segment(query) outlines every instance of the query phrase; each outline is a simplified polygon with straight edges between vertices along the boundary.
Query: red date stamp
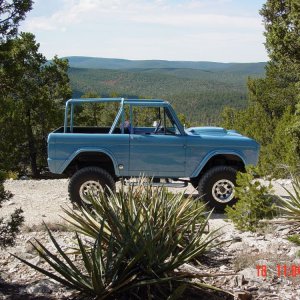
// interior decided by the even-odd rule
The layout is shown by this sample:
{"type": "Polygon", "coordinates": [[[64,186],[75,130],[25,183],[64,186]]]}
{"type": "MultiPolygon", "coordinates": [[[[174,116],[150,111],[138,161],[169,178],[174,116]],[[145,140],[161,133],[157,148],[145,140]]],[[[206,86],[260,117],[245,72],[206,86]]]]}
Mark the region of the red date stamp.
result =
{"type": "MultiPolygon", "coordinates": [[[[300,276],[300,265],[289,265],[291,266],[285,265],[277,265],[276,268],[278,277],[295,277],[300,276]]],[[[256,265],[257,275],[259,277],[267,277],[268,271],[268,269],[267,265],[256,265]]]]}

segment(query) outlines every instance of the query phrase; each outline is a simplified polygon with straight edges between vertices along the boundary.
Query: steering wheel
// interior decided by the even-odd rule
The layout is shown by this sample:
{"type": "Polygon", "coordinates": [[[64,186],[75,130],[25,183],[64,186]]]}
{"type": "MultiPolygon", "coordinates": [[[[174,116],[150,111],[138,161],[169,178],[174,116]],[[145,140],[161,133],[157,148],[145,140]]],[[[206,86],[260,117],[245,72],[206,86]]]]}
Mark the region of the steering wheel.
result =
{"type": "Polygon", "coordinates": [[[161,119],[160,119],[157,124],[155,129],[153,133],[156,134],[157,134],[161,127],[161,119]]]}

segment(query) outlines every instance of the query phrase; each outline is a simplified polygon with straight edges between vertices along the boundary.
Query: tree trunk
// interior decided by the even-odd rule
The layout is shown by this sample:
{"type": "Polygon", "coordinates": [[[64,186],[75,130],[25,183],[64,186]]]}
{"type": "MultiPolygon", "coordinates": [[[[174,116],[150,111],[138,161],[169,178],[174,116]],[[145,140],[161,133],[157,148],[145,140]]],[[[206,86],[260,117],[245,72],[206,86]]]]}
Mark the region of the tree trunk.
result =
{"type": "Polygon", "coordinates": [[[30,163],[32,174],[32,175],[34,178],[38,178],[40,174],[39,173],[37,165],[37,154],[36,145],[33,132],[32,130],[31,121],[31,114],[29,109],[27,112],[27,119],[26,126],[28,146],[29,153],[30,163]]]}

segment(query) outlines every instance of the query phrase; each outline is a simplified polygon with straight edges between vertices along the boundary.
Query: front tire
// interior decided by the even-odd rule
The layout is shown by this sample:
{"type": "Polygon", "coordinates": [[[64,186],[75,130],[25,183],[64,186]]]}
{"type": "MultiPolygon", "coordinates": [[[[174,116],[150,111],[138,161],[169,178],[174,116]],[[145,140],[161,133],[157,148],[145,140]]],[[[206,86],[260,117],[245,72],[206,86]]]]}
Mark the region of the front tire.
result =
{"type": "Polygon", "coordinates": [[[199,196],[210,206],[218,211],[223,211],[227,205],[233,205],[237,200],[234,194],[235,193],[234,188],[236,184],[236,177],[237,171],[235,168],[228,166],[215,166],[207,171],[201,178],[199,182],[198,187],[199,196]]]}
{"type": "Polygon", "coordinates": [[[115,182],[112,176],[105,170],[101,168],[97,167],[85,167],[76,172],[71,178],[69,183],[68,190],[70,199],[72,203],[75,203],[80,206],[84,204],[90,204],[89,199],[89,195],[92,194],[96,196],[99,192],[103,191],[109,193],[109,190],[115,192],[115,182]]]}

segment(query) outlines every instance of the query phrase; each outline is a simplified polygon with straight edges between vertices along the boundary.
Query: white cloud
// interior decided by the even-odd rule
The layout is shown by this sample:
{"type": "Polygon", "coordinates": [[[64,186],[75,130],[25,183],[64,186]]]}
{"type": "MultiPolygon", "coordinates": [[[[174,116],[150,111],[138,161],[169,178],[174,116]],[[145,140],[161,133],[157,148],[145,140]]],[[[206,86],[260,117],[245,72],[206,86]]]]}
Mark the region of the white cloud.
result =
{"type": "MultiPolygon", "coordinates": [[[[235,6],[234,0],[104,0],[55,0],[61,3],[56,10],[51,6],[52,13],[46,13],[44,4],[43,14],[27,18],[22,29],[34,32],[41,43],[41,47],[48,57],[58,54],[59,56],[76,55],[87,55],[107,57],[118,57],[134,59],[154,58],[159,59],[232,61],[253,61],[266,59],[266,53],[263,46],[263,25],[257,11],[249,12],[240,7],[235,11],[230,8],[235,6]]],[[[42,7],[42,0],[38,4],[42,7]]]]}
{"type": "Polygon", "coordinates": [[[137,21],[141,23],[147,23],[167,25],[178,26],[189,26],[187,27],[198,25],[211,27],[216,28],[216,27],[220,28],[229,27],[237,29],[246,28],[257,29],[261,29],[260,18],[248,17],[229,16],[218,14],[213,14],[179,13],[170,15],[168,14],[160,14],[144,16],[134,16],[131,20],[137,21]]]}
{"type": "Polygon", "coordinates": [[[25,28],[30,31],[39,30],[56,30],[61,28],[61,26],[67,26],[76,23],[80,23],[82,20],[82,16],[84,16],[90,12],[97,7],[96,1],[92,0],[81,0],[77,1],[71,0],[64,0],[63,8],[50,16],[34,17],[25,22],[25,28]]]}
{"type": "MultiPolygon", "coordinates": [[[[260,27],[260,19],[253,17],[232,16],[221,14],[204,13],[202,8],[207,6],[207,1],[196,1],[194,0],[188,1],[183,4],[172,5],[170,1],[162,0],[158,0],[150,2],[134,0],[103,0],[99,1],[95,0],[65,0],[60,10],[50,16],[36,17],[32,18],[25,23],[25,27],[30,31],[39,30],[56,30],[61,28],[62,26],[67,27],[73,24],[83,23],[89,21],[95,20],[99,21],[103,18],[109,18],[113,21],[118,19],[133,22],[164,25],[171,26],[193,26],[197,25],[218,27],[219,26],[246,28],[256,28],[260,27]]],[[[209,2],[210,6],[224,1],[228,2],[230,0],[215,0],[209,2]]]]}

